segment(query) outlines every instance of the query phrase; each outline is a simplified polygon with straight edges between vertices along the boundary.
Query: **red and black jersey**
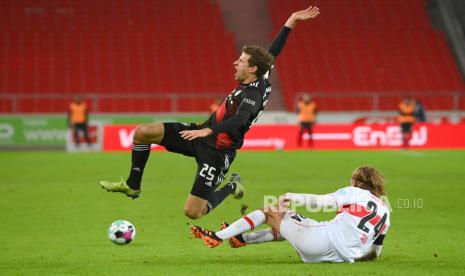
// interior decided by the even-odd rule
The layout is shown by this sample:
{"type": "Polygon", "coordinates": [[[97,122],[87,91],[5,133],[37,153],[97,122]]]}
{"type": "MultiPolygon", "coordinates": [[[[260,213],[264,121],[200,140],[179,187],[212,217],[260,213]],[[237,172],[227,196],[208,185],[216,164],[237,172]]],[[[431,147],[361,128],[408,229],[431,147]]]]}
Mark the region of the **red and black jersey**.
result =
{"type": "Polygon", "coordinates": [[[267,104],[271,90],[271,85],[266,77],[262,77],[254,82],[247,84],[239,84],[237,88],[229,94],[219,107],[215,113],[213,113],[207,121],[203,123],[202,127],[208,127],[212,129],[214,133],[206,138],[209,144],[219,149],[239,149],[243,144],[244,135],[257,120],[267,104]]]}
{"type": "MultiPolygon", "coordinates": [[[[254,82],[247,84],[241,84],[229,94],[217,110],[200,126],[203,128],[207,127],[213,129],[213,134],[204,138],[208,144],[218,149],[227,150],[233,150],[241,148],[243,144],[245,134],[258,119],[265,108],[269,98],[271,90],[271,85],[268,79],[269,72],[264,76],[260,77],[254,82]]],[[[285,44],[291,29],[284,26],[274,40],[268,51],[275,58],[279,55],[285,44]]]]}

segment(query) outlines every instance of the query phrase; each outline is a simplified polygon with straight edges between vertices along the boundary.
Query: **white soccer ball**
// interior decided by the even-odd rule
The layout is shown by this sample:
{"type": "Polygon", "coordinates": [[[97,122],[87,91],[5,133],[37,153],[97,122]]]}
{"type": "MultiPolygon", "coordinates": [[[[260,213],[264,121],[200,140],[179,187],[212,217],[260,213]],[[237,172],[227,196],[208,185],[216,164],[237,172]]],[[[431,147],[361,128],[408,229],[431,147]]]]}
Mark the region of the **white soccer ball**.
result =
{"type": "Polygon", "coordinates": [[[108,231],[108,236],[110,240],[114,243],[118,245],[124,245],[130,243],[135,238],[136,234],[136,230],[133,224],[125,220],[118,220],[114,222],[113,222],[109,228],[108,231]]]}

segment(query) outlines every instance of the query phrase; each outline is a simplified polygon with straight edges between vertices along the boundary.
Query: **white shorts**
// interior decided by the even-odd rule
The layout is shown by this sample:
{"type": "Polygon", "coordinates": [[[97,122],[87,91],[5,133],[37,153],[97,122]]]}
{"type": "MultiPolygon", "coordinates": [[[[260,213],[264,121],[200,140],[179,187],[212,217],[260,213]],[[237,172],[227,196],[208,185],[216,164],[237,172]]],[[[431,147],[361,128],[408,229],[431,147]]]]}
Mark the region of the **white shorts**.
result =
{"type": "Polygon", "coordinates": [[[340,258],[333,246],[328,235],[325,225],[325,223],[306,218],[294,212],[288,212],[284,214],[280,227],[280,235],[284,238],[297,250],[303,262],[344,262],[343,258],[340,258]]]}

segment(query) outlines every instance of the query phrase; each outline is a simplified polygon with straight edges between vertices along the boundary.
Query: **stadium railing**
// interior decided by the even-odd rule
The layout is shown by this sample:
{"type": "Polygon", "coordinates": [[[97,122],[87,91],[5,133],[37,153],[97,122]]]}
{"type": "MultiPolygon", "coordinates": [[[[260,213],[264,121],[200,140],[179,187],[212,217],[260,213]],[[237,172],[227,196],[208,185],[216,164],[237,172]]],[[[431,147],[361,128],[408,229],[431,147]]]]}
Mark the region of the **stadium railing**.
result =
{"type": "MultiPolygon", "coordinates": [[[[216,99],[225,96],[224,92],[219,93],[91,93],[79,93],[87,101],[91,112],[102,113],[139,113],[162,112],[208,112],[210,104],[216,99]]],[[[382,111],[397,110],[398,102],[406,95],[410,96],[421,101],[427,111],[435,110],[465,111],[465,92],[449,92],[439,95],[435,93],[413,93],[409,92],[401,93],[384,92],[336,93],[308,92],[314,98],[320,111],[342,112],[347,111],[382,111]]],[[[58,93],[0,93],[0,113],[61,113],[66,112],[70,101],[78,94],[58,93]]]]}

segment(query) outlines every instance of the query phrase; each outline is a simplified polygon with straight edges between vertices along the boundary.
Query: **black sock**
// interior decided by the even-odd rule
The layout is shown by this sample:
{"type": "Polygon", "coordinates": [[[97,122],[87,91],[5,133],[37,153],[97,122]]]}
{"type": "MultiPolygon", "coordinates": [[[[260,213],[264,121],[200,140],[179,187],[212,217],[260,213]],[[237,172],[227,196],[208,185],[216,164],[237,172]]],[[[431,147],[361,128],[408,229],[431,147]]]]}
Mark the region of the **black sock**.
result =
{"type": "Polygon", "coordinates": [[[141,182],[144,169],[150,154],[150,144],[132,144],[132,157],[131,159],[132,163],[130,173],[128,178],[126,182],[131,189],[139,190],[141,186],[141,182]]]}
{"type": "Polygon", "coordinates": [[[219,205],[220,203],[234,191],[236,187],[236,183],[229,183],[222,188],[217,190],[211,194],[209,198],[207,203],[208,211],[209,212],[219,205]]]}

